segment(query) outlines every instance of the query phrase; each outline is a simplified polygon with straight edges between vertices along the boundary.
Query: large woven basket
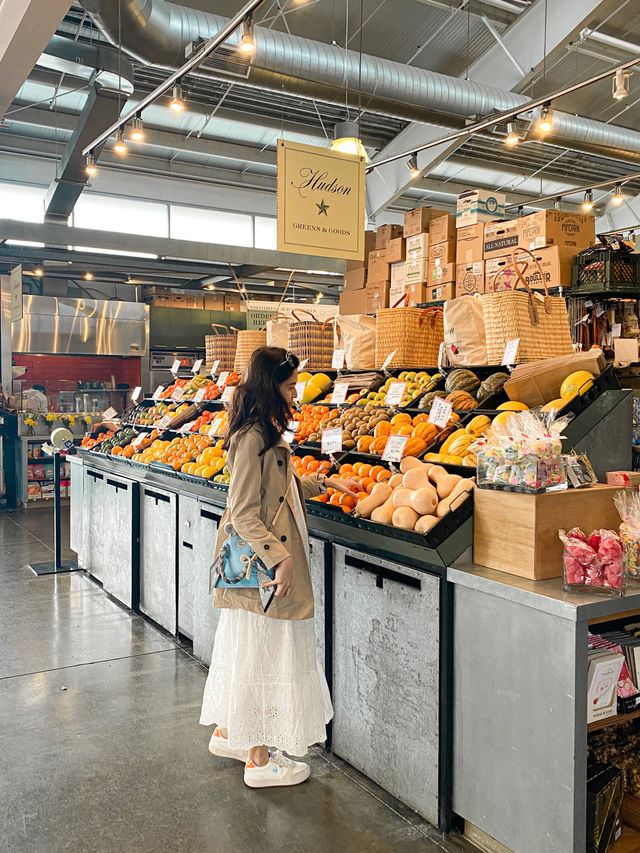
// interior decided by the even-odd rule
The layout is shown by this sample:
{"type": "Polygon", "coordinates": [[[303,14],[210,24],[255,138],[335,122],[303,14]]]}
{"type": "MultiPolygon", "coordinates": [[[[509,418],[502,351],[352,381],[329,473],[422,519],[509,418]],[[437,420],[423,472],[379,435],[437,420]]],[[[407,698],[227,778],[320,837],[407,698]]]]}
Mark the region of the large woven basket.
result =
{"type": "Polygon", "coordinates": [[[230,371],[234,369],[238,330],[233,327],[228,327],[217,324],[212,324],[213,335],[209,335],[205,336],[205,349],[207,370],[210,371],[215,362],[219,361],[218,371],[230,371]]]}
{"type": "Polygon", "coordinates": [[[266,330],[262,329],[260,330],[241,330],[238,334],[238,339],[233,369],[239,373],[244,372],[255,350],[266,345],[267,341],[266,330]]]}
{"type": "Polygon", "coordinates": [[[387,367],[417,368],[437,365],[440,345],[444,341],[443,313],[441,308],[422,309],[410,307],[399,307],[396,303],[395,307],[377,310],[375,357],[375,368],[381,368],[390,354],[395,353],[387,367]]]}
{"type": "Polygon", "coordinates": [[[334,345],[333,339],[334,335],[333,324],[335,318],[320,323],[310,312],[300,309],[292,312],[296,322],[289,323],[288,349],[297,355],[300,360],[308,359],[305,370],[310,371],[331,369],[334,345]],[[307,314],[312,320],[300,320],[299,313],[307,314]]]}
{"type": "MultiPolygon", "coordinates": [[[[534,254],[523,248],[512,251],[513,268],[525,291],[488,292],[481,296],[489,364],[501,364],[507,342],[519,338],[516,363],[530,362],[574,353],[566,303],[564,297],[549,297],[545,276],[534,254]],[[545,296],[534,295],[523,275],[530,263],[519,256],[527,254],[536,265],[545,288],[545,296]]],[[[494,287],[500,271],[492,279],[490,286],[494,287]]]]}

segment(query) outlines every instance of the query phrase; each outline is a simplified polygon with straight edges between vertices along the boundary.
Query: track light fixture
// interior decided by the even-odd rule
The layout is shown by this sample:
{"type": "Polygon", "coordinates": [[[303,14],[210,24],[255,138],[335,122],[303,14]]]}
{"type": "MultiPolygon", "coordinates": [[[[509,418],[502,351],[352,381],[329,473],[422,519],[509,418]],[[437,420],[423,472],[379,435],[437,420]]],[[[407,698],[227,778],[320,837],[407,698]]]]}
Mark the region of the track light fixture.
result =
{"type": "Polygon", "coordinates": [[[182,85],[178,82],[173,88],[172,98],[169,104],[169,108],[174,112],[179,113],[185,110],[186,106],[183,97],[182,85]]]}
{"type": "Polygon", "coordinates": [[[89,176],[93,176],[97,174],[98,171],[93,154],[89,154],[86,158],[85,174],[89,176]]]}
{"type": "Polygon", "coordinates": [[[517,129],[517,125],[515,121],[510,121],[507,125],[507,135],[505,139],[505,143],[510,146],[514,146],[520,142],[520,136],[517,129]]]}
{"type": "Polygon", "coordinates": [[[407,167],[409,170],[412,178],[417,178],[420,174],[420,170],[418,166],[417,153],[413,153],[410,157],[406,162],[407,167]]]}
{"type": "Polygon", "coordinates": [[[612,203],[615,205],[619,205],[623,202],[625,198],[622,192],[621,184],[616,184],[614,193],[612,197],[612,203]]]}
{"type": "Polygon", "coordinates": [[[115,152],[122,156],[126,154],[128,150],[123,134],[121,129],[117,131],[116,137],[116,141],[114,147],[115,152]]]}
{"type": "Polygon", "coordinates": [[[84,273],[84,279],[88,281],[89,281],[93,280],[94,276],[92,275],[94,274],[89,271],[88,271],[84,273]]]}
{"type": "Polygon", "coordinates": [[[612,97],[617,100],[622,100],[629,94],[630,88],[630,77],[632,72],[621,69],[618,69],[615,74],[612,80],[612,97]]]}
{"type": "Polygon", "coordinates": [[[594,207],[592,190],[585,190],[584,199],[582,205],[582,209],[587,212],[591,211],[594,207]]]}
{"type": "Polygon", "coordinates": [[[561,209],[561,204],[562,198],[563,197],[559,196],[555,199],[554,204],[554,209],[559,210],[561,209]]]}
{"type": "Polygon", "coordinates": [[[542,106],[541,111],[540,120],[538,124],[538,129],[543,133],[548,133],[552,130],[553,124],[553,112],[548,102],[542,106]]]}
{"type": "Polygon", "coordinates": [[[34,275],[38,277],[42,277],[44,275],[43,270],[41,267],[36,267],[34,270],[34,275]]]}
{"type": "Polygon", "coordinates": [[[205,285],[205,289],[211,291],[211,290],[215,290],[215,284],[212,283],[205,285]]]}
{"type": "Polygon", "coordinates": [[[255,46],[252,19],[250,15],[243,20],[242,27],[242,32],[240,46],[240,51],[247,53],[251,53],[255,50],[255,46]]]}
{"type": "Polygon", "coordinates": [[[143,125],[142,121],[140,117],[135,117],[133,121],[130,137],[131,141],[140,142],[144,139],[143,125]]]}

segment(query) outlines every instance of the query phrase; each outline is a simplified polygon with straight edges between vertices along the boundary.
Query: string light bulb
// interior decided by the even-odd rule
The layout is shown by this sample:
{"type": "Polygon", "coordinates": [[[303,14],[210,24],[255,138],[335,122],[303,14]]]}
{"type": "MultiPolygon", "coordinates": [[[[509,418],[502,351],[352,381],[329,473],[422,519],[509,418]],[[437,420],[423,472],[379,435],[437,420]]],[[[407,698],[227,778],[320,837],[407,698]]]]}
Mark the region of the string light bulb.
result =
{"type": "Polygon", "coordinates": [[[43,274],[43,269],[39,267],[36,267],[34,270],[34,275],[38,277],[42,277],[44,273],[43,274]]]}
{"type": "Polygon", "coordinates": [[[630,85],[629,81],[631,74],[631,72],[622,69],[618,69],[615,73],[612,82],[612,97],[617,100],[621,100],[627,97],[630,90],[630,85]]]}
{"type": "Polygon", "coordinates": [[[94,276],[92,275],[94,274],[89,271],[88,271],[84,273],[84,279],[88,281],[89,281],[93,280],[94,276]]]}
{"type": "Polygon", "coordinates": [[[507,135],[505,139],[505,143],[510,146],[514,146],[520,142],[520,136],[518,132],[516,123],[512,121],[507,123],[507,135]]]}
{"type": "Polygon", "coordinates": [[[584,199],[582,204],[582,208],[586,213],[592,210],[594,206],[593,199],[592,190],[586,190],[584,195],[584,199]]]}
{"type": "Polygon", "coordinates": [[[186,106],[184,101],[182,87],[180,83],[177,83],[173,88],[172,98],[169,104],[169,108],[174,112],[179,113],[185,110],[186,106]]]}
{"type": "Polygon", "coordinates": [[[417,157],[417,153],[414,153],[406,162],[407,167],[409,170],[412,178],[417,178],[420,174],[420,170],[418,166],[417,157]]]}
{"type": "Polygon", "coordinates": [[[548,104],[544,104],[542,107],[540,120],[538,124],[538,129],[543,133],[548,133],[552,130],[553,124],[553,112],[548,104]]]}
{"type": "Polygon", "coordinates": [[[126,143],[124,139],[123,133],[121,129],[118,129],[116,136],[116,141],[114,147],[115,152],[122,156],[126,154],[128,150],[126,143]]]}
{"type": "Polygon", "coordinates": [[[141,142],[144,138],[143,126],[142,121],[140,117],[134,117],[133,123],[130,135],[130,140],[137,142],[141,142]]]}
{"type": "Polygon", "coordinates": [[[97,174],[98,170],[93,154],[89,154],[86,159],[85,174],[89,176],[94,176],[97,174]]]}
{"type": "Polygon", "coordinates": [[[621,184],[616,184],[615,189],[614,195],[612,197],[612,203],[615,205],[621,205],[625,198],[622,192],[621,184]]]}
{"type": "Polygon", "coordinates": [[[242,23],[242,32],[240,46],[240,50],[245,53],[251,53],[255,50],[255,46],[252,21],[251,16],[247,16],[242,23]]]}

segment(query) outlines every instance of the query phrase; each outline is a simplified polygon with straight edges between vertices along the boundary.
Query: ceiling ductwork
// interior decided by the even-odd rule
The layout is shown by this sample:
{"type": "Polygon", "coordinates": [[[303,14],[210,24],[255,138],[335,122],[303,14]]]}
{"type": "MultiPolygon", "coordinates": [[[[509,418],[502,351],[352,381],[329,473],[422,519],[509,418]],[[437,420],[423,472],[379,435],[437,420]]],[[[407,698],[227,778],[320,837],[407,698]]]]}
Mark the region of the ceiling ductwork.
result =
{"type": "MultiPolygon", "coordinates": [[[[356,81],[360,80],[362,109],[401,118],[433,123],[433,114],[456,117],[485,117],[494,112],[515,109],[529,100],[523,95],[367,55],[360,58],[358,52],[255,26],[255,60],[246,79],[250,84],[277,92],[283,91],[328,102],[343,101],[345,88],[357,95],[356,81]]],[[[160,0],[82,0],[83,5],[105,36],[115,44],[122,32],[122,47],[130,55],[144,64],[174,69],[183,65],[188,44],[212,37],[229,19],[160,0]],[[117,25],[120,7],[121,28],[117,25]]],[[[618,158],[636,160],[640,158],[640,132],[562,113],[554,109],[553,138],[567,147],[582,150],[598,149],[618,158]]],[[[217,69],[214,61],[207,65],[207,74],[224,79],[234,79],[225,74],[223,60],[217,69]]],[[[239,37],[235,34],[228,43],[237,43],[239,37]]]]}

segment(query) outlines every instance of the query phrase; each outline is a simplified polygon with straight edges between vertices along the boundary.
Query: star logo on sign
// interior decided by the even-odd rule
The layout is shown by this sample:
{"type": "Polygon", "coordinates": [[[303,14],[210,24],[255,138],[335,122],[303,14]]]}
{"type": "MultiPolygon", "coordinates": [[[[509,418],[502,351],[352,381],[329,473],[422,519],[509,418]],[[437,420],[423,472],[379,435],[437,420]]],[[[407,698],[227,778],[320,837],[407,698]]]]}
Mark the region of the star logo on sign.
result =
{"type": "Polygon", "coordinates": [[[323,215],[328,216],[327,212],[329,208],[329,207],[324,201],[324,199],[322,199],[321,203],[315,205],[318,207],[319,211],[318,215],[323,215]]]}

